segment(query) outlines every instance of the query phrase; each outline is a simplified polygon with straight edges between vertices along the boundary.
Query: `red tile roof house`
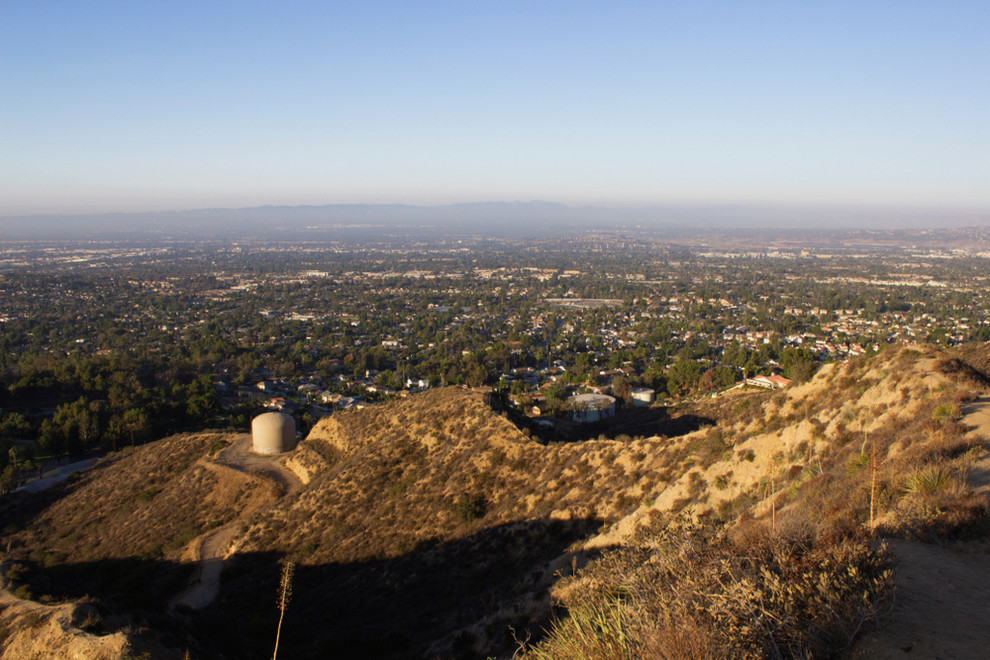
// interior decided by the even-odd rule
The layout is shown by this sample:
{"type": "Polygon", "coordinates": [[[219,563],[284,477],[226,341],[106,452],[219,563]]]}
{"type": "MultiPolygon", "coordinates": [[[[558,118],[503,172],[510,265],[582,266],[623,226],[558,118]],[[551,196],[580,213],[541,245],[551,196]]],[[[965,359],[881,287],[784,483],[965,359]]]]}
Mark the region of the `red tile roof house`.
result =
{"type": "Polygon", "coordinates": [[[776,374],[769,376],[758,376],[746,379],[746,384],[761,387],[768,389],[780,389],[792,383],[793,381],[782,376],[776,374]]]}

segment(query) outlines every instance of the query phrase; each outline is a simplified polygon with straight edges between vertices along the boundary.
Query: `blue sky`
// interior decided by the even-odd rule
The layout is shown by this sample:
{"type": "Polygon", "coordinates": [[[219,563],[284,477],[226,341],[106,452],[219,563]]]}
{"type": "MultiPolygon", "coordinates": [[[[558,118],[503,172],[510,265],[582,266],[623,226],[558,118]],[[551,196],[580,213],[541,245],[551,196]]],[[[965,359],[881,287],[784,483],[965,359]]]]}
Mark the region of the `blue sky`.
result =
{"type": "Polygon", "coordinates": [[[428,204],[493,200],[533,200],[620,206],[675,203],[853,205],[990,209],[990,2],[539,2],[301,2],[0,0],[0,215],[229,207],[269,204],[394,203],[428,204]]]}

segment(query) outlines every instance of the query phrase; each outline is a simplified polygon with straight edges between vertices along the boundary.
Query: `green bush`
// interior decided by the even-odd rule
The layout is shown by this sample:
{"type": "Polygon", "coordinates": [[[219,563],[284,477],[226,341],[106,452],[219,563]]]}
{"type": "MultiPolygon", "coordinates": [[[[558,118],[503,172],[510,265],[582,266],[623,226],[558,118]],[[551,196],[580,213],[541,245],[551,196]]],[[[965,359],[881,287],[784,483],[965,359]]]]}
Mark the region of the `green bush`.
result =
{"type": "Polygon", "coordinates": [[[636,657],[630,627],[629,614],[619,601],[600,607],[579,604],[566,618],[555,621],[546,642],[533,648],[525,657],[534,660],[560,660],[564,659],[599,660],[631,660],[636,657]]]}
{"type": "Polygon", "coordinates": [[[956,407],[950,403],[944,403],[935,407],[932,413],[932,419],[938,422],[942,423],[956,415],[956,407]]]}
{"type": "Polygon", "coordinates": [[[487,509],[487,502],[484,496],[479,494],[465,495],[458,499],[454,506],[454,514],[456,519],[462,523],[468,524],[484,516],[487,509]]]}
{"type": "Polygon", "coordinates": [[[223,449],[228,445],[227,440],[219,439],[211,444],[208,455],[213,458],[219,451],[223,449]]]}
{"type": "Polygon", "coordinates": [[[948,469],[939,465],[930,465],[922,468],[909,475],[905,481],[903,489],[906,494],[926,496],[933,496],[945,491],[953,486],[954,481],[948,469]]]}
{"type": "Polygon", "coordinates": [[[151,502],[157,494],[163,490],[162,486],[152,486],[142,491],[136,496],[136,500],[142,504],[146,504],[151,502]]]}

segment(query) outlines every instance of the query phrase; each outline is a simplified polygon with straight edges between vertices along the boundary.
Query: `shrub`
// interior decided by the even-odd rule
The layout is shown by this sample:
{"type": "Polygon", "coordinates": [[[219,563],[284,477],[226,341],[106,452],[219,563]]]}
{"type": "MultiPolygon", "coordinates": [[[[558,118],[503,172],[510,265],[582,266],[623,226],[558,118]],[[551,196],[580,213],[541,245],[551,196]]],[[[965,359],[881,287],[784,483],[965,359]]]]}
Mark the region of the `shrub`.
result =
{"type": "Polygon", "coordinates": [[[151,502],[155,496],[163,490],[163,486],[152,486],[142,491],[136,496],[136,500],[142,504],[146,504],[151,502]]]}
{"type": "Polygon", "coordinates": [[[13,591],[13,595],[18,598],[24,600],[32,600],[34,596],[32,589],[26,584],[22,584],[13,591]]]}
{"type": "Polygon", "coordinates": [[[458,499],[454,506],[454,514],[456,519],[462,523],[468,524],[484,516],[487,508],[487,503],[485,497],[479,493],[472,495],[465,495],[458,499]]]}
{"type": "Polygon", "coordinates": [[[934,496],[947,490],[955,484],[950,472],[944,467],[939,465],[930,465],[922,468],[909,475],[904,484],[903,489],[906,494],[926,496],[934,496]]]}
{"type": "Polygon", "coordinates": [[[849,476],[854,476],[869,464],[870,459],[869,455],[863,452],[861,452],[853,455],[846,463],[846,471],[849,476]]]}
{"type": "Polygon", "coordinates": [[[5,573],[6,578],[13,581],[22,581],[25,570],[24,564],[14,563],[10,565],[5,573]]]}
{"type": "Polygon", "coordinates": [[[956,408],[954,404],[948,403],[942,404],[935,407],[932,413],[932,419],[938,422],[943,423],[956,415],[956,408]]]}
{"type": "Polygon", "coordinates": [[[566,618],[555,621],[546,641],[535,647],[523,657],[533,660],[559,660],[563,659],[586,660],[631,660],[636,657],[633,652],[628,613],[621,603],[611,603],[603,607],[584,605],[576,607],[566,618]]]}
{"type": "Polygon", "coordinates": [[[390,498],[394,498],[405,493],[408,488],[418,480],[419,476],[417,473],[412,472],[407,474],[391,485],[388,489],[387,493],[390,498]]]}
{"type": "Polygon", "coordinates": [[[755,460],[756,456],[754,451],[750,449],[745,450],[741,450],[737,453],[737,457],[742,460],[749,462],[753,462],[755,460]]]}
{"type": "Polygon", "coordinates": [[[565,591],[571,619],[556,623],[548,638],[529,651],[525,658],[670,658],[833,657],[845,651],[865,622],[875,619],[879,607],[892,591],[891,561],[885,548],[863,534],[815,536],[801,529],[788,535],[776,535],[753,523],[731,536],[725,527],[661,521],[639,535],[631,546],[605,555],[579,575],[573,588],[565,591]]]}

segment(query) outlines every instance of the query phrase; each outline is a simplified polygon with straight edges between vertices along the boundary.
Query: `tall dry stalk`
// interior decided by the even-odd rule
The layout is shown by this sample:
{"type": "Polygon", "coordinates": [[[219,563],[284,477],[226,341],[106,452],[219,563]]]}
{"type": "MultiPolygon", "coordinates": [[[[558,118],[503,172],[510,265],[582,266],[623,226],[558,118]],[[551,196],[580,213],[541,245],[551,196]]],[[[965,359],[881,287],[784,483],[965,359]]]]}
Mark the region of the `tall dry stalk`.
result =
{"type": "Polygon", "coordinates": [[[872,533],[875,528],[875,497],[877,473],[877,458],[876,443],[874,443],[872,447],[872,457],[871,461],[872,465],[870,500],[870,532],[872,533]]]}
{"type": "Polygon", "coordinates": [[[776,521],[776,499],[775,495],[776,489],[776,474],[775,472],[771,482],[771,492],[772,522],[771,529],[773,533],[775,533],[776,521]]]}
{"type": "Polygon", "coordinates": [[[292,589],[292,579],[294,571],[294,562],[290,561],[284,561],[280,584],[280,594],[279,603],[280,615],[278,623],[273,660],[277,660],[277,656],[280,633],[285,611],[291,597],[292,589]]]}
{"type": "MultiPolygon", "coordinates": [[[[870,461],[871,473],[870,502],[869,525],[870,532],[872,535],[875,525],[875,497],[877,473],[877,452],[876,441],[871,446],[871,457],[870,461]]],[[[868,431],[872,421],[872,417],[867,416],[862,423],[864,439],[860,454],[864,455],[866,446],[869,441],[868,431]]]]}

